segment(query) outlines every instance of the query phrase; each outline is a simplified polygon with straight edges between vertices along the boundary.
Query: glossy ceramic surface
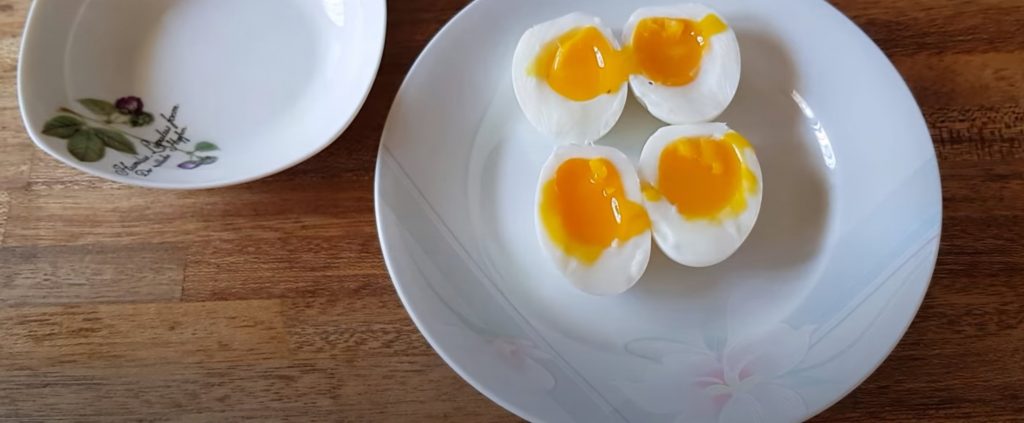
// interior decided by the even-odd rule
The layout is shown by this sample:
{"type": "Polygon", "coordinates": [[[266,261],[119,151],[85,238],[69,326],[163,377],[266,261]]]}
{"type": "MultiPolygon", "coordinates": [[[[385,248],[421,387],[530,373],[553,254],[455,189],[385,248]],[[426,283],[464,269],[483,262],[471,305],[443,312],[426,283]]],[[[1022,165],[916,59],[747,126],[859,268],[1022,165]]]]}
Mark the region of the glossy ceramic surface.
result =
{"type": "MultiPolygon", "coordinates": [[[[621,422],[788,422],[806,419],[836,402],[869,375],[893,349],[915,315],[934,268],[941,222],[941,189],[931,139],[916,103],[892,64],[858,28],[824,1],[716,1],[713,6],[735,27],[743,55],[743,75],[737,97],[720,119],[745,135],[757,149],[764,175],[764,200],[759,220],[748,240],[733,257],[716,266],[700,270],[676,265],[655,249],[646,275],[625,295],[592,297],[567,285],[539,247],[534,230],[534,197],[539,169],[555,146],[528,123],[516,105],[510,81],[512,51],[520,35],[531,25],[576,10],[592,13],[620,28],[634,7],[617,1],[522,1],[478,0],[447,25],[422,54],[398,94],[384,131],[378,163],[376,193],[378,225],[385,258],[402,300],[429,342],[460,375],[499,404],[531,421],[621,422]]],[[[648,136],[661,125],[631,98],[621,122],[598,144],[618,147],[635,160],[648,136]]]]}
{"type": "Polygon", "coordinates": [[[37,0],[32,7],[25,33],[19,70],[19,96],[27,130],[38,146],[61,161],[86,172],[120,182],[158,188],[208,188],[245,182],[278,172],[300,162],[325,148],[346,128],[360,108],[374,80],[384,44],[386,6],[384,0],[149,0],[37,0]]]}

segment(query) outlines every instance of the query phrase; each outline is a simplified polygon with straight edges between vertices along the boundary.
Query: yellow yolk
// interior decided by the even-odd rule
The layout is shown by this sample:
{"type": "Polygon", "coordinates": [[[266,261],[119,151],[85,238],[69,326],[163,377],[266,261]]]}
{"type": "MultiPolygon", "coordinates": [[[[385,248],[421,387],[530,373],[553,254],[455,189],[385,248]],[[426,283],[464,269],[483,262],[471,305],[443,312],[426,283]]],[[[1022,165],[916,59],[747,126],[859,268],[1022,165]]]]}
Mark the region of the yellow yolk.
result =
{"type": "Polygon", "coordinates": [[[726,24],[714,14],[709,14],[698,22],[686,19],[657,17],[643,19],[638,22],[630,41],[633,57],[638,71],[655,83],[667,86],[683,86],[693,81],[699,74],[702,57],[711,37],[726,30],[726,24]]]}
{"type": "Polygon", "coordinates": [[[588,101],[601,95],[616,93],[631,74],[641,73],[657,84],[668,86],[681,86],[692,82],[699,74],[702,57],[711,37],[726,30],[726,24],[714,14],[709,14],[698,22],[686,19],[657,17],[641,19],[637,25],[628,47],[618,51],[596,26],[586,26],[573,29],[543,46],[527,71],[529,75],[545,80],[554,91],[567,98],[576,101],[588,101]]]}
{"type": "Polygon", "coordinates": [[[708,137],[682,138],[671,143],[662,152],[659,159],[656,187],[646,183],[643,187],[645,197],[650,201],[657,201],[664,198],[675,206],[678,213],[686,218],[716,220],[723,215],[738,214],[746,210],[746,194],[757,191],[757,178],[744,162],[742,152],[751,147],[740,134],[730,130],[721,140],[708,137]]]}
{"type": "Polygon", "coordinates": [[[562,163],[557,170],[555,176],[543,186],[539,207],[542,224],[553,242],[566,254],[586,264],[593,264],[607,248],[624,242],[650,229],[650,222],[643,206],[628,199],[620,176],[614,164],[603,158],[586,159],[582,158],[573,158],[562,163]]]}
{"type": "Polygon", "coordinates": [[[599,29],[593,26],[586,26],[571,30],[543,47],[528,71],[529,74],[546,81],[553,90],[565,97],[575,101],[588,101],[601,95],[617,92],[628,77],[629,72],[625,56],[613,46],[599,29]]]}

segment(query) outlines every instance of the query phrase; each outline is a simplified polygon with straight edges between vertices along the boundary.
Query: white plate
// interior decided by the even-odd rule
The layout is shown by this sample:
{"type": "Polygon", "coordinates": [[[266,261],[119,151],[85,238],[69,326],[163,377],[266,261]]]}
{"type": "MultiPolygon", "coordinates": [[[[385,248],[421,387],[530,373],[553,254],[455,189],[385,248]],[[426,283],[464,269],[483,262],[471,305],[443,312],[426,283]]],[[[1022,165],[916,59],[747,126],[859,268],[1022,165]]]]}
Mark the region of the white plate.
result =
{"type": "MultiPolygon", "coordinates": [[[[866,378],[894,347],[916,313],[934,268],[941,222],[941,193],[936,160],[927,128],[909,90],[881,51],[854,25],[824,1],[791,0],[764,2],[717,0],[712,4],[736,28],[743,55],[743,77],[736,99],[722,118],[756,145],[766,181],[762,215],[745,245],[728,261],[707,269],[684,268],[655,251],[646,275],[627,294],[596,298],[575,290],[561,278],[534,238],[533,207],[538,171],[554,146],[526,122],[511,92],[510,61],[518,38],[527,27],[577,9],[598,15],[613,27],[621,27],[636,5],[615,1],[477,0],[445,27],[419,58],[396,98],[383,135],[376,180],[377,219],[384,255],[401,298],[421,331],[444,359],[471,384],[504,407],[531,421],[631,422],[784,422],[804,420],[832,405],[866,378]]],[[[635,159],[644,141],[660,125],[631,99],[622,120],[601,144],[616,146],[635,159]]]]}
{"type": "Polygon", "coordinates": [[[281,171],[314,155],[335,140],[356,115],[371,88],[381,57],[384,41],[386,5],[385,0],[36,0],[30,13],[24,37],[18,77],[21,108],[29,134],[40,148],[71,166],[94,175],[129,184],[161,188],[209,188],[251,181],[281,171]],[[142,102],[125,99],[116,107],[118,98],[138,97],[142,102]]]}

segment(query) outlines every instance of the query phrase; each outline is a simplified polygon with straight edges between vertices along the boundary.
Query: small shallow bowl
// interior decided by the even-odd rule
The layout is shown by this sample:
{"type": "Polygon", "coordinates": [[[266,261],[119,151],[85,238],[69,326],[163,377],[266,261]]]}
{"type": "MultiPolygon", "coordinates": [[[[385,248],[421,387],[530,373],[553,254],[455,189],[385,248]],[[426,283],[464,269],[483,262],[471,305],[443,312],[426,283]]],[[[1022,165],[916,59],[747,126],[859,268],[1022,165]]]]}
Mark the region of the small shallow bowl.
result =
{"type": "Polygon", "coordinates": [[[328,146],[350,123],[363,104],[375,78],[384,45],[386,9],[385,0],[88,0],[36,0],[29,14],[22,47],[18,75],[19,100],[26,127],[33,141],[43,150],[63,162],[84,172],[119,182],[148,187],[178,189],[212,188],[242,183],[265,177],[300,163],[328,146]]]}

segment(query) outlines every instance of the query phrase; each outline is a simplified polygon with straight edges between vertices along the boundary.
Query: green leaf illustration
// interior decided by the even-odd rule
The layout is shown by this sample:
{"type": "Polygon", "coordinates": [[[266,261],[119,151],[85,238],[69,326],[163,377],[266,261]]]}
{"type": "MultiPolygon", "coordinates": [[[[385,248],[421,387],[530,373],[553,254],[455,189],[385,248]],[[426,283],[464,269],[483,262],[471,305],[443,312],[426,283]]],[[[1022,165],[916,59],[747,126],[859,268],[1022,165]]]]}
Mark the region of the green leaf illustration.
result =
{"type": "Polygon", "coordinates": [[[46,135],[64,139],[69,139],[77,133],[85,124],[83,121],[75,117],[66,115],[60,115],[49,120],[45,124],[42,132],[46,135]]]}
{"type": "Polygon", "coordinates": [[[105,146],[120,152],[133,155],[138,154],[135,146],[125,135],[120,132],[103,128],[94,128],[95,136],[101,140],[105,146]]]}
{"type": "Polygon", "coordinates": [[[104,157],[106,147],[103,141],[96,134],[92,128],[86,128],[79,131],[71,137],[68,143],[68,150],[74,157],[83,162],[96,162],[100,160],[104,157]]]}
{"type": "Polygon", "coordinates": [[[154,121],[154,117],[151,113],[147,112],[142,112],[131,116],[130,121],[130,125],[133,127],[141,127],[150,125],[154,121]]]}
{"type": "Polygon", "coordinates": [[[108,101],[97,99],[92,99],[89,98],[85,99],[80,99],[79,103],[93,113],[99,116],[107,117],[115,113],[117,110],[114,104],[108,101]]]}
{"type": "Polygon", "coordinates": [[[196,144],[195,149],[196,152],[203,152],[216,151],[220,148],[215,144],[207,141],[203,141],[196,144]]]}

